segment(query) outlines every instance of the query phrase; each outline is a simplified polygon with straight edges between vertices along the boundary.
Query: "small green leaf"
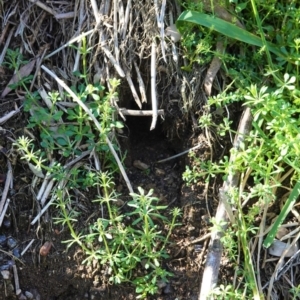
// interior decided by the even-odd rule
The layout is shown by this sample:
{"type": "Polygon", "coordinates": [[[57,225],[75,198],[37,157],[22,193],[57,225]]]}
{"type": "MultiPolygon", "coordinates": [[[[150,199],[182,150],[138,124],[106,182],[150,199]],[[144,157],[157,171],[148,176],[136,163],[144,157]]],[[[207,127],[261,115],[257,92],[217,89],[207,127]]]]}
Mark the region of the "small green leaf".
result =
{"type": "Polygon", "coordinates": [[[56,142],[61,146],[65,146],[68,145],[67,141],[63,138],[57,138],[56,142]]]}
{"type": "Polygon", "coordinates": [[[91,94],[92,98],[96,101],[99,101],[100,100],[100,96],[97,94],[93,93],[91,94]]]}
{"type": "Polygon", "coordinates": [[[123,128],[124,126],[122,122],[118,121],[115,122],[115,127],[118,128],[123,128]]]}

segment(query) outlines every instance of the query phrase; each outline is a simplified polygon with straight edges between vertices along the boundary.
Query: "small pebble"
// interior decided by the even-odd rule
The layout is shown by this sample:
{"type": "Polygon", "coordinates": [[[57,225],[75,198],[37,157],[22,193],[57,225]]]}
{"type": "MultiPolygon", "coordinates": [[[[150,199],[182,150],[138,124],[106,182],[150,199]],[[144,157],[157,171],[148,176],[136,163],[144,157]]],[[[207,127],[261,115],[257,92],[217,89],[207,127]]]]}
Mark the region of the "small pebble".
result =
{"type": "Polygon", "coordinates": [[[0,245],[3,246],[7,243],[6,242],[7,239],[5,235],[0,235],[0,245]]]}
{"type": "Polygon", "coordinates": [[[6,229],[9,229],[11,226],[11,220],[9,219],[5,219],[2,224],[6,229]]]}
{"type": "Polygon", "coordinates": [[[15,248],[17,244],[17,243],[16,239],[15,239],[11,237],[7,240],[7,246],[11,249],[15,248]]]}
{"type": "Polygon", "coordinates": [[[41,296],[40,295],[36,289],[31,289],[31,293],[32,293],[34,299],[37,300],[41,300],[41,296]]]}
{"type": "Polygon", "coordinates": [[[165,281],[159,280],[157,283],[158,288],[161,289],[166,287],[167,283],[165,281]]]}
{"type": "Polygon", "coordinates": [[[149,169],[149,166],[148,165],[144,163],[139,160],[135,160],[133,163],[133,165],[134,167],[139,169],[141,170],[145,170],[149,169]]]}
{"type": "Polygon", "coordinates": [[[165,171],[161,169],[157,168],[155,168],[155,175],[160,176],[164,176],[165,175],[165,171]]]}
{"type": "Polygon", "coordinates": [[[21,251],[17,248],[15,248],[12,253],[13,253],[13,254],[16,258],[20,258],[21,257],[20,252],[21,251]]]}
{"type": "Polygon", "coordinates": [[[8,280],[10,277],[10,272],[7,270],[3,270],[2,269],[1,274],[4,280],[8,280]]]}
{"type": "Polygon", "coordinates": [[[12,260],[8,260],[7,263],[10,267],[11,266],[15,265],[15,262],[12,260]]]}
{"type": "Polygon", "coordinates": [[[25,291],[25,296],[29,299],[33,299],[34,297],[34,295],[28,291],[25,291]]]}
{"type": "Polygon", "coordinates": [[[5,264],[0,266],[0,270],[1,272],[5,270],[7,270],[11,267],[9,266],[11,265],[5,264]]]}
{"type": "Polygon", "coordinates": [[[17,297],[18,296],[22,294],[22,290],[21,289],[17,289],[16,292],[17,297]]]}
{"type": "Polygon", "coordinates": [[[171,294],[173,291],[173,289],[170,284],[167,284],[163,291],[165,295],[166,294],[171,294]]]}

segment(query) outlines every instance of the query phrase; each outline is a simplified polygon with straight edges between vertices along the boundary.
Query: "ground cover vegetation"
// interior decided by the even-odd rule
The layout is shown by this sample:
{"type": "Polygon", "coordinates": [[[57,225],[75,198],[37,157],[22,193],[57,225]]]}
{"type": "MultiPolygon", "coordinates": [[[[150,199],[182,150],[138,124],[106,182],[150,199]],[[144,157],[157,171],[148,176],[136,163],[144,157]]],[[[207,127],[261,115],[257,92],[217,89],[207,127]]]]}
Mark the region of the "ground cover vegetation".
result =
{"type": "MultiPolygon", "coordinates": [[[[272,293],[288,295],[294,299],[300,296],[298,274],[292,274],[284,288],[275,285],[274,281],[280,279],[281,265],[273,265],[272,273],[262,272],[263,252],[271,246],[279,230],[291,220],[298,221],[295,205],[300,193],[300,174],[299,159],[300,149],[299,112],[300,98],[299,75],[300,51],[299,26],[300,11],[296,1],[247,1],[229,0],[226,4],[210,1],[210,13],[207,12],[206,2],[187,1],[180,3],[185,10],[176,23],[182,36],[180,44],[187,64],[181,67],[184,72],[192,72],[194,66],[208,64],[216,55],[222,62],[221,76],[216,78],[213,94],[209,96],[197,123],[199,129],[208,132],[218,140],[233,140],[237,126],[230,113],[234,105],[249,106],[253,115],[252,130],[244,138],[239,152],[233,149],[220,160],[202,160],[193,152],[189,153],[192,164],[186,167],[183,178],[188,184],[196,184],[200,179],[209,182],[216,177],[223,181],[232,174],[240,173],[239,185],[230,191],[227,213],[232,217],[222,239],[226,257],[234,267],[230,283],[224,281],[211,292],[212,297],[218,299],[251,299],[270,298],[272,293]],[[232,9],[231,15],[243,24],[242,28],[214,16],[214,6],[232,9]],[[225,51],[216,51],[216,44],[222,40],[225,51]],[[229,160],[230,153],[235,155],[235,161],[229,160]],[[272,219],[270,215],[275,212],[276,217],[272,219]]],[[[70,230],[70,238],[65,241],[67,247],[77,244],[81,247],[85,255],[84,263],[91,264],[95,259],[100,261],[108,282],[114,284],[133,283],[139,298],[146,298],[148,294],[155,294],[163,284],[172,277],[172,273],[162,267],[162,261],[168,257],[167,246],[170,242],[172,232],[179,224],[180,210],[176,208],[167,213],[167,206],[161,205],[152,190],[148,192],[138,187],[138,193],[131,191],[127,204],[117,191],[115,180],[126,154],[120,150],[116,133],[124,126],[118,119],[114,102],[119,93],[120,81],[115,79],[109,80],[109,89],[105,89],[101,84],[89,82],[87,62],[91,50],[83,37],[82,44],[77,50],[81,53],[80,71],[73,72],[74,83],[69,90],[54,90],[46,95],[29,90],[33,76],[21,74],[22,67],[28,64],[19,50],[8,50],[3,65],[21,76],[9,88],[25,90],[24,111],[29,114],[28,129],[34,130],[38,137],[30,138],[23,136],[14,141],[14,146],[35,175],[55,182],[51,202],[58,211],[53,222],[70,230]],[[75,193],[78,188],[85,190],[94,189],[98,191],[92,202],[101,212],[101,218],[92,218],[85,230],[77,231],[80,212],[75,204],[75,193]],[[66,158],[86,156],[97,152],[97,168],[91,168],[78,161],[69,162],[66,158]],[[64,105],[71,97],[75,101],[71,105],[64,105]],[[117,161],[114,153],[122,159],[117,161]]],[[[212,230],[221,230],[223,224],[212,219],[212,230]]],[[[290,245],[296,244],[299,237],[299,231],[292,236],[290,245]]]]}
{"type": "MultiPolygon", "coordinates": [[[[262,274],[263,252],[271,246],[279,229],[295,216],[291,212],[299,196],[299,148],[299,62],[299,22],[300,13],[298,5],[295,1],[252,1],[229,1],[234,9],[233,14],[243,23],[245,30],[234,25],[224,28],[224,21],[206,14],[201,3],[189,2],[186,6],[187,10],[179,18],[178,26],[183,36],[182,43],[190,66],[195,63],[205,63],[211,60],[212,56],[218,55],[222,62],[223,70],[227,77],[227,85],[223,91],[217,95],[208,98],[206,112],[198,121],[200,128],[209,130],[220,137],[235,135],[232,118],[229,114],[221,120],[214,112],[219,109],[223,111],[238,102],[250,108],[253,116],[252,129],[245,138],[241,148],[236,154],[232,148],[231,154],[235,154],[235,161],[230,161],[227,154],[220,161],[202,160],[192,153],[192,166],[187,166],[182,178],[191,184],[203,178],[208,181],[221,174],[224,181],[230,174],[240,173],[239,185],[230,191],[228,212],[233,218],[229,228],[225,231],[222,240],[226,253],[236,268],[233,283],[223,284],[215,289],[213,296],[219,299],[259,299],[265,296],[270,298],[272,292],[279,294],[280,287],[274,287],[272,282],[274,274],[262,274]],[[225,52],[216,54],[214,47],[219,39],[223,39],[228,48],[225,52]],[[283,209],[275,211],[276,217],[272,220],[269,216],[277,205],[283,209]]],[[[297,293],[299,282],[295,275],[289,282],[289,287],[285,287],[285,293],[294,299],[300,296],[297,293]]],[[[223,225],[213,222],[218,229],[223,225]]],[[[296,235],[293,244],[297,243],[298,235],[296,235]]]]}
{"type": "MultiPolygon", "coordinates": [[[[119,84],[118,80],[110,80],[112,90],[107,94],[103,86],[87,83],[86,57],[88,52],[85,41],[80,51],[82,55],[82,73],[76,72],[78,83],[70,88],[80,101],[86,105],[94,117],[100,120],[100,128],[95,126],[89,116],[79,104],[66,109],[57,109],[56,104],[62,102],[64,97],[70,97],[69,93],[64,93],[62,97],[58,91],[51,92],[46,96],[47,106],[43,105],[39,92],[29,93],[27,86],[33,76],[27,76],[9,87],[14,89],[20,86],[27,91],[24,103],[24,110],[30,114],[28,128],[39,131],[39,143],[24,136],[19,137],[14,144],[17,149],[37,176],[42,176],[46,172],[48,177],[58,182],[57,187],[52,191],[53,204],[57,209],[57,215],[53,223],[68,227],[72,238],[65,241],[67,249],[77,243],[82,249],[86,257],[83,263],[91,264],[95,260],[99,261],[106,269],[108,282],[116,284],[130,282],[136,286],[137,298],[144,298],[149,294],[154,294],[158,291],[159,285],[166,283],[172,274],[161,267],[162,259],[169,257],[166,248],[173,229],[178,226],[177,219],[181,214],[179,209],[174,208],[168,218],[161,213],[167,206],[158,205],[159,199],[152,196],[153,189],[146,193],[142,188],[138,188],[139,193],[129,193],[132,198],[127,204],[128,208],[127,212],[122,212],[124,204],[116,190],[114,180],[114,175],[119,172],[118,166],[107,144],[107,137],[112,138],[114,148],[119,151],[118,144],[113,130],[123,127],[122,123],[114,119],[115,111],[112,105],[112,100],[116,93],[119,84]],[[74,189],[86,189],[99,187],[99,194],[92,202],[99,204],[99,208],[102,212],[102,217],[90,222],[84,231],[80,232],[75,228],[81,213],[73,206],[74,189]],[[83,164],[79,164],[71,169],[62,165],[63,157],[82,156],[86,150],[89,154],[92,150],[98,153],[101,171],[88,168],[83,164]],[[147,271],[145,274],[137,272],[139,264],[147,271]],[[55,161],[55,157],[62,157],[61,161],[55,161]]],[[[9,50],[4,64],[18,73],[27,62],[18,50],[9,50]]]]}

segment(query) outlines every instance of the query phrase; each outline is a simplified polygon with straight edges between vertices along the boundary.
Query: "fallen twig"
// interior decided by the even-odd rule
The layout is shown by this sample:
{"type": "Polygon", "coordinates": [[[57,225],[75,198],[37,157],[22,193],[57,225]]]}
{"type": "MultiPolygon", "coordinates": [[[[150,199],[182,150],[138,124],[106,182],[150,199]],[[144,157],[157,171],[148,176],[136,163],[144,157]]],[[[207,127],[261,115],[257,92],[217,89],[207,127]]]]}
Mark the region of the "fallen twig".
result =
{"type": "Polygon", "coordinates": [[[46,200],[48,197],[51,191],[55,181],[54,179],[51,179],[48,184],[46,188],[45,189],[44,193],[43,193],[40,201],[41,203],[42,208],[45,204],[46,200]]]}
{"type": "Polygon", "coordinates": [[[114,66],[120,77],[125,77],[124,71],[122,69],[120,65],[116,59],[111,53],[106,45],[102,45],[102,49],[103,51],[114,66]]]}
{"type": "Polygon", "coordinates": [[[14,32],[15,27],[13,27],[10,31],[10,32],[7,38],[6,37],[6,41],[1,54],[0,57],[0,66],[3,62],[4,58],[6,54],[6,52],[10,43],[12,36],[14,32]]]}
{"type": "Polygon", "coordinates": [[[9,200],[8,198],[5,204],[2,212],[0,216],[0,228],[1,226],[6,213],[8,206],[10,202],[10,198],[9,200]]]}
{"type": "Polygon", "coordinates": [[[9,113],[4,116],[0,118],[0,125],[4,124],[6,122],[15,115],[18,114],[23,106],[23,104],[21,107],[16,110],[10,111],[9,113]]]}
{"type": "Polygon", "coordinates": [[[70,11],[72,12],[63,13],[55,14],[55,18],[58,20],[61,19],[65,19],[74,18],[75,16],[75,15],[74,11],[70,11]]]}
{"type": "Polygon", "coordinates": [[[17,267],[14,263],[13,266],[12,265],[14,275],[15,287],[16,294],[19,295],[20,293],[20,288],[18,275],[17,268],[17,267]]]}
{"type": "Polygon", "coordinates": [[[51,57],[65,48],[82,39],[82,38],[91,34],[96,30],[93,29],[88,31],[84,33],[83,33],[76,37],[70,40],[66,43],[52,52],[46,56],[45,57],[44,59],[47,59],[51,57]]]}
{"type": "Polygon", "coordinates": [[[26,253],[29,248],[33,243],[35,240],[36,239],[32,239],[24,249],[21,253],[21,257],[22,256],[26,253]]]}
{"type": "MultiPolygon", "coordinates": [[[[33,225],[38,221],[41,217],[48,209],[53,203],[56,199],[57,199],[55,194],[54,193],[49,201],[42,209],[33,220],[32,220],[30,224],[33,225]]],[[[64,189],[65,185],[65,181],[63,178],[58,184],[58,188],[64,189]]]]}
{"type": "Polygon", "coordinates": [[[164,22],[165,13],[166,5],[166,0],[162,0],[160,16],[160,31],[161,45],[162,55],[165,62],[168,62],[166,61],[165,48],[165,43],[164,39],[165,35],[164,22]]]}
{"type": "MultiPolygon", "coordinates": [[[[77,32],[80,33],[82,29],[82,27],[85,17],[84,5],[84,1],[82,0],[80,2],[79,14],[78,12],[79,18],[77,32]]],[[[74,64],[73,68],[73,72],[78,71],[79,69],[81,54],[82,41],[79,41],[79,46],[78,44],[76,55],[74,64]]]]}
{"type": "Polygon", "coordinates": [[[126,78],[130,88],[133,96],[136,103],[141,110],[142,106],[142,105],[139,97],[137,93],[131,77],[131,75],[127,67],[124,67],[125,71],[126,78]]]}
{"type": "Polygon", "coordinates": [[[124,24],[123,26],[121,36],[122,34],[122,40],[124,40],[126,35],[128,25],[129,21],[129,13],[131,10],[131,0],[128,0],[127,3],[126,9],[125,11],[125,15],[124,24]]]}
{"type": "Polygon", "coordinates": [[[151,55],[151,92],[152,112],[152,121],[150,129],[151,130],[155,129],[157,120],[157,107],[156,88],[156,67],[155,69],[156,63],[156,46],[155,41],[152,42],[151,55]]]}
{"type": "Polygon", "coordinates": [[[142,100],[142,103],[147,103],[146,90],[141,74],[136,62],[134,61],[133,60],[134,65],[137,75],[137,79],[139,84],[139,88],[142,100]]]}
{"type": "Polygon", "coordinates": [[[0,205],[0,215],[2,214],[5,203],[7,199],[8,190],[9,190],[12,178],[12,168],[10,163],[9,161],[7,162],[8,166],[8,171],[6,176],[6,180],[3,192],[2,191],[2,195],[0,205]]]}
{"type": "Polygon", "coordinates": [[[114,4],[114,10],[113,15],[114,13],[113,20],[113,33],[114,47],[114,51],[116,59],[116,60],[119,64],[119,55],[120,51],[119,47],[118,36],[118,2],[117,0],[113,0],[114,4]]]}
{"type": "MultiPolygon", "coordinates": [[[[123,108],[119,108],[118,111],[118,112],[124,114],[122,115],[134,116],[141,117],[146,116],[150,116],[154,113],[153,112],[152,110],[132,110],[123,108]]],[[[159,115],[164,115],[164,111],[165,110],[161,109],[157,111],[158,116],[159,115]]]]}
{"type": "Polygon", "coordinates": [[[100,20],[99,10],[97,4],[95,0],[91,0],[91,2],[90,0],[93,11],[97,26],[99,24],[100,20]]]}
{"type": "Polygon", "coordinates": [[[56,15],[55,11],[48,6],[37,0],[28,0],[38,6],[50,14],[54,16],[56,15]]]}
{"type": "MultiPolygon", "coordinates": [[[[212,232],[206,260],[206,265],[203,273],[202,282],[200,288],[200,293],[198,299],[201,300],[213,299],[210,294],[217,283],[220,264],[222,253],[222,245],[220,240],[228,225],[228,214],[231,214],[225,210],[229,206],[228,202],[228,193],[234,188],[238,186],[240,174],[237,172],[233,174],[229,174],[227,180],[224,182],[220,192],[220,197],[215,219],[216,224],[223,224],[220,230],[212,232]]],[[[239,152],[242,143],[244,143],[244,139],[250,132],[252,124],[252,118],[250,108],[246,107],[240,121],[238,129],[233,146],[239,152]]],[[[231,155],[230,160],[231,162],[235,160],[236,155],[231,155]]]]}

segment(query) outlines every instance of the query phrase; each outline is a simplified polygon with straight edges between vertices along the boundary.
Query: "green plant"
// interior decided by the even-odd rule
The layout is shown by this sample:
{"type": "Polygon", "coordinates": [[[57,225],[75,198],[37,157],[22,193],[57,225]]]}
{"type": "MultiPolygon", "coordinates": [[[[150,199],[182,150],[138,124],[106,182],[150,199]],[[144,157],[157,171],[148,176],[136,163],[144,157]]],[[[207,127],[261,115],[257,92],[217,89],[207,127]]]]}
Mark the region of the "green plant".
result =
{"type": "Polygon", "coordinates": [[[300,295],[300,285],[294,287],[290,290],[290,294],[291,293],[293,298],[291,299],[295,300],[299,299],[300,295]]]}
{"type": "Polygon", "coordinates": [[[115,204],[119,196],[114,189],[114,184],[111,176],[107,173],[98,173],[99,180],[97,184],[101,187],[103,194],[93,201],[99,203],[101,207],[106,210],[107,217],[97,219],[89,226],[88,231],[77,234],[74,229],[75,223],[77,219],[77,215],[76,211],[68,209],[71,199],[67,197],[62,190],[58,191],[57,196],[57,206],[60,212],[60,216],[56,218],[56,222],[63,225],[67,224],[71,232],[71,239],[66,242],[69,247],[75,243],[79,244],[83,249],[86,255],[85,263],[90,263],[95,259],[99,260],[103,268],[107,270],[109,282],[117,284],[124,282],[132,282],[136,287],[136,291],[139,295],[137,299],[146,297],[147,293],[154,294],[158,291],[158,282],[162,281],[166,282],[172,274],[161,267],[161,260],[168,257],[166,250],[166,246],[168,242],[172,231],[177,224],[175,219],[181,214],[178,209],[173,209],[171,222],[159,212],[165,210],[167,206],[161,206],[157,205],[158,199],[152,196],[153,192],[151,189],[146,195],[142,188],[139,188],[139,194],[131,194],[132,200],[127,203],[131,211],[124,214],[115,204]],[[167,232],[166,236],[162,234],[166,230],[167,232]],[[139,267],[142,271],[138,272],[139,267]]]}
{"type": "Polygon", "coordinates": [[[22,54],[18,48],[14,50],[8,48],[6,52],[5,60],[3,63],[3,65],[9,68],[9,69],[17,72],[22,66],[28,63],[28,60],[25,59],[22,54]]]}
{"type": "MultiPolygon", "coordinates": [[[[261,244],[266,247],[270,246],[279,227],[286,219],[300,193],[299,186],[300,171],[299,164],[299,145],[298,140],[300,135],[299,106],[299,98],[300,92],[299,79],[299,11],[294,0],[290,3],[282,2],[259,2],[252,0],[244,3],[237,0],[231,2],[236,11],[242,12],[240,16],[244,18],[245,30],[216,17],[202,12],[191,11],[189,7],[182,13],[177,23],[182,34],[193,25],[209,34],[213,31],[216,38],[216,34],[226,35],[230,44],[239,48],[240,57],[236,56],[237,51],[232,46],[227,56],[222,56],[223,69],[232,81],[222,93],[208,99],[208,112],[227,106],[232,107],[239,101],[250,107],[253,116],[252,129],[248,136],[244,136],[239,150],[233,149],[220,159],[203,161],[194,154],[191,154],[192,166],[187,166],[182,178],[190,184],[195,184],[201,177],[208,181],[221,173],[223,181],[235,174],[240,174],[240,182],[236,189],[231,190],[228,196],[233,213],[234,221],[224,234],[222,241],[230,260],[243,271],[238,274],[239,286],[243,283],[244,294],[250,299],[263,293],[256,284],[259,272],[259,261],[255,263],[253,259],[254,250],[261,251],[261,244]],[[265,223],[270,222],[266,217],[271,205],[280,199],[283,192],[288,191],[285,203],[275,222],[270,226],[268,235],[264,240],[256,236],[266,231],[265,223]],[[256,246],[249,242],[253,239],[259,242],[256,246]],[[258,46],[253,55],[253,49],[249,44],[258,46]],[[229,154],[235,157],[234,161],[229,160],[229,154]],[[240,41],[234,45],[233,40],[240,41]],[[257,219],[261,219],[259,225],[257,219]]],[[[219,124],[220,117],[216,117],[213,113],[208,113],[199,119],[199,129],[216,132],[220,141],[227,137],[229,132],[234,132],[232,117],[223,118],[223,123],[219,124]]],[[[235,287],[224,285],[216,290],[220,299],[235,299],[232,291],[235,287]]],[[[198,41],[194,40],[196,49],[198,41]]],[[[207,45],[211,48],[215,45],[207,45]]]]}
{"type": "MultiPolygon", "coordinates": [[[[160,282],[166,282],[172,274],[162,267],[162,260],[168,258],[167,247],[172,231],[177,224],[176,220],[180,213],[179,209],[173,209],[170,219],[166,217],[167,206],[159,206],[159,199],[153,196],[152,190],[146,194],[143,189],[139,187],[139,193],[130,193],[131,199],[127,204],[126,213],[118,206],[120,195],[115,191],[114,174],[119,170],[107,144],[107,136],[114,141],[114,149],[118,149],[115,137],[115,129],[123,126],[119,121],[115,120],[115,109],[111,106],[112,98],[116,97],[119,80],[110,80],[110,92],[104,94],[104,87],[97,85],[88,84],[87,67],[86,61],[89,50],[84,39],[80,52],[83,60],[82,73],[76,72],[75,77],[79,80],[70,89],[87,108],[88,112],[78,102],[65,109],[60,104],[70,96],[56,91],[48,93],[47,99],[36,92],[26,94],[24,105],[25,111],[30,113],[28,128],[39,132],[39,142],[37,143],[27,137],[19,137],[14,144],[27,162],[36,175],[43,176],[46,172],[48,177],[54,178],[58,183],[52,193],[56,200],[54,203],[57,215],[54,219],[56,223],[69,228],[71,237],[65,242],[68,248],[75,244],[79,245],[83,249],[85,256],[83,263],[89,264],[95,259],[99,261],[103,270],[107,272],[107,281],[112,284],[119,284],[125,282],[130,282],[136,286],[136,291],[139,299],[156,293],[160,282]],[[81,213],[74,205],[74,189],[93,189],[99,196],[92,201],[94,206],[99,207],[99,215],[88,223],[86,230],[78,232],[77,223],[81,217],[81,213]],[[93,166],[88,168],[82,163],[76,164],[72,167],[63,166],[67,158],[79,156],[86,150],[93,151],[98,155],[101,166],[101,171],[94,170],[93,166]],[[100,123],[95,125],[93,117],[100,123]]],[[[11,64],[16,65],[15,55],[11,55],[11,64]]]]}
{"type": "Polygon", "coordinates": [[[243,292],[239,290],[236,290],[233,286],[229,284],[225,286],[226,285],[221,284],[220,286],[215,288],[212,292],[211,295],[213,298],[213,299],[224,300],[234,300],[245,299],[244,296],[243,292]]]}

